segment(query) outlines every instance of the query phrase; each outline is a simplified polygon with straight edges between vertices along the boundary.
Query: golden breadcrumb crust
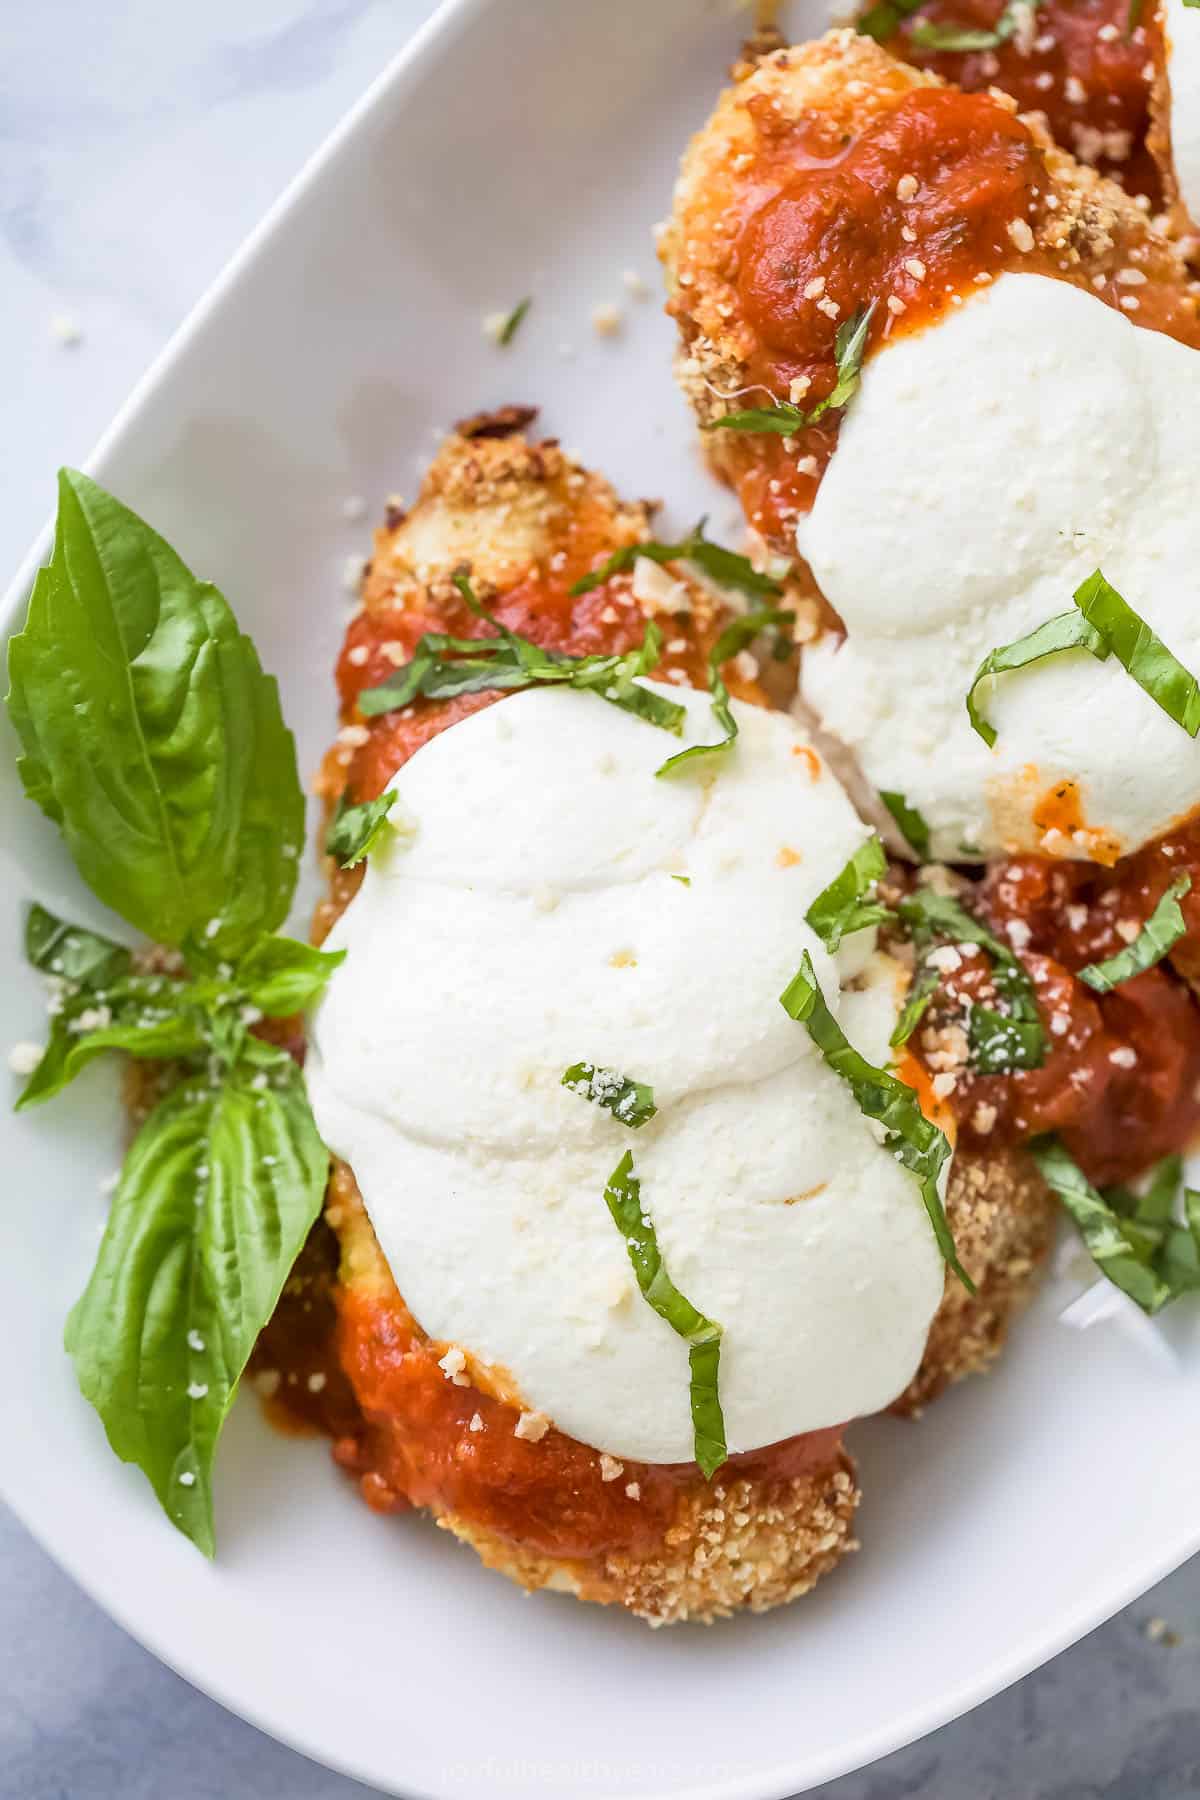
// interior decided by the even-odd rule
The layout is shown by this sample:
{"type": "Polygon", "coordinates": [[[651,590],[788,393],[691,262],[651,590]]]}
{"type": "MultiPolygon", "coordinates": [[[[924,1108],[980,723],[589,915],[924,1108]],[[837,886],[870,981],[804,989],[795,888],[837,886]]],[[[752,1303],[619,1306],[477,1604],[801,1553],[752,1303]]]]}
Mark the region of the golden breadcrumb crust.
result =
{"type": "Polygon", "coordinates": [[[978,1288],[974,1298],[948,1270],[942,1303],[934,1318],[919,1372],[891,1409],[914,1418],[950,1384],[970,1375],[985,1372],[1000,1354],[1012,1322],[1033,1297],[1044,1261],[1053,1242],[1057,1208],[1029,1155],[1018,1150],[1000,1150],[986,1154],[959,1152],[953,1162],[945,1210],[960,1258],[978,1288]]]}
{"type": "MultiPolygon", "coordinates": [[[[693,139],[683,158],[671,217],[658,242],[668,284],[668,310],[680,325],[681,345],[676,360],[677,380],[702,425],[739,406],[757,343],[743,315],[736,286],[738,224],[746,210],[759,129],[750,102],[786,123],[814,114],[851,140],[915,89],[945,87],[939,77],[895,60],[871,40],[851,30],[836,30],[817,40],[776,51],[754,64],[743,64],[744,77],[723,92],[709,121],[693,139]]],[[[1137,265],[1149,282],[1185,285],[1189,275],[1178,246],[1153,231],[1136,203],[1116,184],[1055,146],[1036,114],[1023,119],[1043,156],[1053,206],[1040,206],[1032,221],[1028,254],[1034,267],[1050,258],[1065,278],[1083,280],[1112,275],[1136,252],[1137,265]]],[[[704,447],[717,473],[732,476],[747,453],[737,434],[705,432],[704,447]]],[[[1015,113],[1015,103],[994,89],[994,101],[1015,113]]],[[[771,547],[792,555],[795,546],[783,543],[771,547]]]]}
{"type": "MultiPolygon", "coordinates": [[[[637,1556],[616,1553],[585,1561],[534,1554],[495,1532],[444,1508],[430,1509],[439,1526],[473,1547],[484,1563],[526,1588],[568,1592],[585,1601],[620,1605],[653,1625],[687,1621],[708,1622],[739,1610],[763,1611],[802,1595],[844,1555],[857,1548],[852,1522],[860,1497],[850,1456],[839,1448],[827,1468],[791,1479],[750,1479],[731,1472],[708,1483],[699,1475],[681,1490],[673,1517],[653,1553],[637,1556]]],[[[342,1164],[335,1172],[326,1217],[338,1236],[342,1255],[340,1282],[344,1290],[359,1289],[374,1304],[407,1314],[349,1171],[342,1164]]],[[[471,1364],[472,1385],[510,1404],[520,1404],[510,1377],[503,1371],[471,1364]]]]}

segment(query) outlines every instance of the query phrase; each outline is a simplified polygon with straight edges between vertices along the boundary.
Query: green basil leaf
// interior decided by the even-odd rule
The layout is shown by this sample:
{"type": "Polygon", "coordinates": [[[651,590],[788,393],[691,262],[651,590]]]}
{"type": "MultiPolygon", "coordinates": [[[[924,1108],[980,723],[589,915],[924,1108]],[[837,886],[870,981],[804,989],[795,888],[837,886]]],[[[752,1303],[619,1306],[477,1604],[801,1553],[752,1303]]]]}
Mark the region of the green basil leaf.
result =
{"type": "Polygon", "coordinates": [[[432,698],[446,698],[469,692],[522,690],[534,685],[565,685],[597,693],[602,699],[663,729],[679,734],[687,711],[682,705],[637,685],[637,679],[656,664],[661,650],[661,633],[653,623],[648,623],[641,647],[622,655],[569,656],[546,650],[501,626],[478,605],[466,576],[457,575],[453,578],[472,609],[497,626],[501,636],[470,641],[428,634],[419,641],[412,661],[379,687],[366,690],[357,698],[359,712],[368,717],[391,711],[420,695],[432,698]],[[475,655],[459,655],[465,649],[475,655]]]}
{"type": "Polygon", "coordinates": [[[190,987],[165,976],[127,976],[106,989],[84,989],[64,1002],[61,1011],[52,1016],[50,1037],[42,1056],[16,1102],[17,1110],[46,1101],[60,1092],[91,1062],[104,1051],[122,1051],[138,1058],[166,1061],[203,1055],[209,1043],[203,1007],[183,1001],[190,987]]]}
{"type": "Polygon", "coordinates": [[[894,916],[889,908],[870,898],[887,867],[886,854],[878,837],[873,836],[858,848],[838,875],[816,898],[804,917],[830,953],[835,953],[846,935],[881,923],[894,916]]]}
{"type": "Polygon", "coordinates": [[[610,1177],[603,1196],[614,1222],[623,1236],[640,1291],[649,1305],[689,1344],[690,1396],[696,1461],[708,1480],[728,1457],[719,1389],[721,1326],[699,1311],[675,1286],[667,1273],[654,1227],[642,1205],[640,1181],[634,1171],[632,1154],[627,1151],[610,1177]]]}
{"type": "Polygon", "coordinates": [[[911,40],[914,45],[938,51],[959,52],[977,52],[998,48],[1014,36],[1018,21],[1017,3],[1029,4],[1031,11],[1036,11],[1042,0],[1008,0],[993,30],[962,28],[925,21],[920,22],[914,29],[911,40]]]}
{"type": "Polygon", "coordinates": [[[924,965],[915,971],[904,1006],[889,1040],[891,1047],[900,1047],[907,1043],[926,1012],[939,984],[939,975],[935,969],[924,965]]]}
{"type": "Polygon", "coordinates": [[[895,34],[903,20],[919,9],[925,0],[878,0],[857,21],[855,28],[859,34],[866,35],[881,43],[885,42],[895,34]]]}
{"type": "Polygon", "coordinates": [[[325,851],[343,868],[352,868],[365,859],[377,846],[389,826],[388,815],[399,796],[393,789],[375,799],[355,805],[346,805],[344,794],[340,797],[325,837],[325,851]]]}
{"type": "Polygon", "coordinates": [[[898,914],[918,942],[926,943],[936,935],[958,943],[973,943],[986,950],[993,957],[993,985],[1008,1007],[1007,1014],[977,1002],[972,1008],[968,1032],[973,1067],[980,1073],[993,1074],[1038,1068],[1044,1065],[1049,1043],[1041,1022],[1032,980],[1010,947],[966,910],[957,899],[920,886],[899,902],[898,914]]]}
{"type": "Polygon", "coordinates": [[[990,746],[996,742],[996,732],[974,706],[974,692],[982,678],[1020,668],[1053,654],[1072,649],[1085,649],[1102,662],[1112,653],[1132,678],[1192,739],[1200,732],[1200,684],[1097,569],[1082,583],[1073,596],[1078,613],[1058,615],[1022,639],[989,653],[977,672],[966,700],[973,727],[990,746]]]}
{"type": "Polygon", "coordinates": [[[285,1017],[304,1010],[322,992],[333,972],[345,959],[346,951],[325,952],[299,940],[277,935],[260,940],[237,967],[236,978],[250,1004],[270,1017],[285,1017]]]}
{"type": "Polygon", "coordinates": [[[995,729],[976,704],[976,691],[983,680],[1026,667],[1047,657],[1074,649],[1086,650],[1099,660],[1105,660],[1108,650],[1104,639],[1077,611],[1058,615],[1018,640],[990,651],[977,670],[966,698],[966,706],[972,727],[989,747],[994,747],[998,736],[995,729]]]}
{"type": "Polygon", "coordinates": [[[880,798],[890,814],[904,839],[919,861],[929,860],[931,837],[929,826],[917,809],[910,806],[903,794],[896,791],[880,790],[880,798]]]}
{"type": "Polygon", "coordinates": [[[231,954],[285,917],[294,889],[305,818],[292,738],[281,722],[277,690],[215,587],[198,581],[158,534],[86,476],[62,470],[53,555],[35,580],[24,630],[11,641],[9,710],[24,750],[18,766],[27,792],[59,826],[75,862],[94,894],[151,938],[176,947],[219,920],[212,938],[231,954]]]}
{"type": "Polygon", "coordinates": [[[844,408],[857,390],[866,349],[870,324],[877,302],[873,300],[869,305],[859,308],[840,324],[835,335],[836,382],[829,395],[806,411],[789,402],[774,402],[770,407],[739,410],[707,422],[704,430],[723,429],[757,432],[764,431],[789,436],[815,423],[831,410],[844,408]]]}
{"type": "Polygon", "coordinates": [[[637,560],[643,557],[660,564],[676,561],[691,561],[719,585],[755,596],[774,596],[782,592],[779,583],[755,569],[748,559],[705,537],[706,518],[702,518],[687,538],[676,544],[649,541],[621,548],[608,557],[599,567],[573,585],[570,594],[577,597],[602,585],[614,575],[632,570],[637,560]]]}
{"type": "Polygon", "coordinates": [[[633,1130],[639,1128],[657,1113],[652,1086],[622,1076],[616,1071],[584,1061],[570,1066],[562,1075],[561,1084],[612,1113],[618,1122],[633,1130]]]}
{"type": "Polygon", "coordinates": [[[1123,1221],[1092,1185],[1057,1138],[1052,1135],[1035,1140],[1029,1148],[1045,1182],[1073,1218],[1094,1261],[1104,1274],[1148,1314],[1155,1314],[1173,1297],[1170,1285],[1141,1259],[1127,1235],[1128,1221],[1123,1221]]]}
{"type": "Polygon", "coordinates": [[[97,1408],[115,1454],[142,1467],[170,1520],[205,1553],[213,1555],[212,1470],[217,1441],[247,1359],[322,1203],[329,1158],[316,1133],[298,1069],[286,1060],[261,1092],[238,1073],[215,1089],[198,1080],[185,1081],[161,1102],[142,1127],[127,1156],[94,1271],[68,1320],[65,1337],[84,1396],[97,1408]]]}
{"type": "Polygon", "coordinates": [[[730,696],[721,672],[724,663],[740,653],[767,627],[792,623],[795,616],[792,612],[775,608],[764,608],[740,616],[731,622],[718,637],[710,652],[708,660],[708,678],[714,717],[723,735],[716,743],[691,746],[667,759],[655,772],[657,778],[673,776],[683,768],[693,773],[697,766],[707,764],[712,758],[723,758],[731,749],[738,735],[738,726],[732,710],[730,696]]]}
{"type": "Polygon", "coordinates": [[[1079,979],[1097,992],[1106,993],[1122,983],[1151,968],[1161,961],[1188,931],[1179,902],[1192,889],[1190,876],[1183,874],[1170,884],[1134,940],[1121,951],[1097,964],[1090,964],[1079,970],[1079,979]]]}
{"type": "Polygon", "coordinates": [[[1176,1200],[1183,1178],[1182,1157],[1177,1154],[1164,1158],[1154,1170],[1146,1193],[1136,1201],[1134,1212],[1139,1222],[1150,1225],[1166,1225],[1174,1220],[1176,1200]]]}
{"type": "Polygon", "coordinates": [[[852,1047],[825,1002],[809,954],[805,951],[799,971],[781,997],[781,1004],[791,1018],[803,1024],[826,1063],[846,1083],[863,1115],[884,1125],[886,1148],[918,1178],[921,1195],[943,1260],[972,1295],[976,1287],[960,1263],[937,1185],[940,1172],[953,1154],[947,1137],[922,1112],[915,1091],[889,1072],[873,1065],[852,1047]]]}
{"type": "Polygon", "coordinates": [[[1042,1067],[1045,1061],[1046,1041],[1040,1022],[1024,1020],[976,1002],[971,1010],[968,1031],[971,1067],[979,1074],[1005,1074],[1020,1070],[1030,1070],[1042,1067]]]}
{"type": "Polygon", "coordinates": [[[791,402],[773,402],[770,406],[740,409],[706,422],[701,429],[708,430],[720,429],[759,434],[774,434],[789,438],[813,422],[808,412],[791,402]]]}
{"type": "Polygon", "coordinates": [[[1113,654],[1139,686],[1193,739],[1200,730],[1200,684],[1104,577],[1098,569],[1078,589],[1073,598],[1083,617],[1100,633],[1113,654]]]}
{"type": "Polygon", "coordinates": [[[878,303],[873,299],[867,306],[859,308],[840,324],[835,335],[835,350],[837,381],[832,393],[814,409],[814,416],[819,417],[827,410],[844,408],[857,390],[868,341],[870,324],[878,303]]]}
{"type": "Polygon", "coordinates": [[[62,921],[39,904],[33,903],[27,917],[25,935],[25,954],[31,965],[42,972],[89,990],[106,988],[130,972],[132,954],[127,948],[85,928],[62,921]]]}
{"type": "Polygon", "coordinates": [[[972,914],[954,896],[941,893],[928,886],[919,886],[900,900],[898,908],[900,917],[915,937],[925,942],[932,936],[941,936],[957,943],[973,943],[987,950],[998,963],[1013,964],[1016,958],[1010,947],[972,914]]]}
{"type": "Polygon", "coordinates": [[[520,325],[531,307],[532,297],[525,297],[514,307],[504,320],[496,339],[499,346],[506,347],[511,343],[520,325]]]}

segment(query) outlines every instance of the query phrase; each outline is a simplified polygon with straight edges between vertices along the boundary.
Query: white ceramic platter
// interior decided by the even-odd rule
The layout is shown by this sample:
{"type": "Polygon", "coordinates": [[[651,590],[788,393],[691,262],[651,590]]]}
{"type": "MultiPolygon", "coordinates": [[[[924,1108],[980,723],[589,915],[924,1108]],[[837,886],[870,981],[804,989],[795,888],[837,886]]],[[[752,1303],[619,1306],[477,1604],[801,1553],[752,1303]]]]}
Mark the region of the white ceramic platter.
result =
{"type": "MultiPolygon", "coordinates": [[[[969,1708],[1081,1635],[1200,1545],[1200,1328],[1194,1315],[1162,1328],[1169,1353],[1157,1356],[1113,1331],[1071,1332],[1045,1295],[1000,1372],[943,1400],[918,1427],[887,1421],[854,1431],[863,1476],[862,1553],[795,1609],[727,1626],[652,1634],[636,1622],[553,1597],[525,1598],[422,1520],[374,1518],[332,1468],[323,1443],[276,1438],[243,1401],[220,1454],[219,1559],[211,1568],[161,1518],[140,1476],[113,1461],[60,1348],[61,1322],[92,1258],[118,1139],[112,1079],[98,1074],[49,1111],[0,1121],[6,1193],[0,1299],[9,1362],[0,1391],[0,1481],[5,1495],[52,1553],[126,1627],[190,1680],[282,1739],[392,1792],[450,1800],[488,1794],[774,1800],[858,1766],[969,1708]]],[[[380,82],[273,214],[136,395],[91,466],[226,591],[281,682],[307,767],[314,766],[334,720],[330,667],[347,611],[340,566],[367,534],[341,516],[346,497],[414,493],[418,466],[453,418],[509,399],[542,403],[545,424],[631,492],[666,496],[675,524],[711,507],[714,531],[733,537],[732,503],[707,487],[668,368],[672,334],[657,305],[624,292],[625,269],[656,282],[650,227],[668,208],[674,161],[715,96],[747,15],[699,0],[465,0],[448,8],[380,82]],[[479,319],[531,292],[535,306],[507,353],[484,340],[479,319]],[[611,299],[625,307],[624,333],[604,341],[590,329],[591,309],[611,299]]],[[[18,952],[22,908],[29,897],[94,917],[50,829],[19,795],[5,726],[0,758],[0,977],[11,1039],[41,1034],[40,998],[18,952]]],[[[819,0],[791,23],[820,30],[819,0]]]]}

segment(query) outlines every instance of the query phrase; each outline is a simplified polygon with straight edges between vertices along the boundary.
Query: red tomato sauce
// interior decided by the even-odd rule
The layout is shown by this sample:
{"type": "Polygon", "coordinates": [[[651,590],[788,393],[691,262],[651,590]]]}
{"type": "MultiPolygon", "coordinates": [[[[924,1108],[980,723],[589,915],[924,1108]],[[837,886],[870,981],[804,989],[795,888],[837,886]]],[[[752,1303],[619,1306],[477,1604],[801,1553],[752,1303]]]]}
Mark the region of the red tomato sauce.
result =
{"type": "MultiPolygon", "coordinates": [[[[906,94],[847,141],[824,113],[786,117],[762,94],[745,102],[758,130],[751,161],[738,178],[743,201],[734,242],[738,312],[728,327],[744,324],[753,344],[747,359],[746,407],[793,399],[807,410],[832,391],[836,378],[835,336],[838,326],[874,299],[868,354],[892,337],[930,327],[1006,269],[1018,269],[1073,281],[1115,307],[1128,296],[1115,277],[1137,247],[1128,241],[1112,246],[1111,268],[1094,260],[1083,270],[1034,247],[1034,232],[1061,204],[1041,150],[1027,126],[989,95],[920,88],[906,94]]],[[[809,509],[837,439],[842,413],[835,410],[793,437],[722,431],[721,451],[749,520],[770,542],[790,541],[797,516],[809,509]]],[[[1185,283],[1153,273],[1137,294],[1137,323],[1200,346],[1196,304],[1185,283]]]]}
{"type": "Polygon", "coordinates": [[[938,51],[913,40],[923,24],[958,30],[992,31],[1007,9],[1007,0],[927,0],[886,42],[888,50],[970,92],[997,86],[1016,100],[1021,111],[1042,113],[1055,143],[1119,181],[1133,195],[1145,195],[1156,211],[1163,203],[1158,169],[1145,148],[1154,65],[1162,50],[1154,5],[1142,7],[1143,19],[1130,30],[1130,0],[1047,0],[1032,13],[1031,42],[1019,31],[994,48],[966,51],[938,51]]]}
{"type": "MultiPolygon", "coordinates": [[[[596,1451],[552,1428],[536,1441],[516,1436],[519,1409],[472,1386],[455,1386],[438,1364],[439,1348],[418,1332],[398,1296],[389,1302],[350,1289],[339,1292],[338,1354],[362,1409],[363,1424],[334,1443],[334,1458],[359,1480],[363,1496],[374,1509],[388,1513],[416,1505],[441,1509],[541,1556],[586,1560],[615,1551],[636,1555],[660,1546],[683,1492],[704,1485],[695,1464],[657,1465],[601,1460],[596,1451]]],[[[729,1475],[784,1479],[831,1466],[842,1436],[841,1427],[805,1435],[727,1462],[729,1475]]]]}
{"type": "MultiPolygon", "coordinates": [[[[1186,1146],[1200,1128],[1200,1010],[1175,968],[1163,963],[1100,995],[1078,979],[1079,970],[1125,949],[1175,875],[1192,868],[1200,880],[1200,826],[1193,826],[1109,870],[1090,864],[1027,857],[1009,858],[995,865],[978,885],[974,910],[1004,939],[1016,921],[1020,957],[1032,978],[1051,1050],[1043,1068],[1006,1077],[961,1074],[952,1100],[963,1143],[971,1149],[1026,1140],[1045,1131],[1056,1130],[1092,1181],[1099,1185],[1129,1179],[1158,1158],[1186,1146]]],[[[949,992],[962,999],[978,998],[987,983],[990,958],[971,958],[945,979],[949,992]]],[[[1193,929],[1200,927],[1200,900],[1187,899],[1184,914],[1193,929]]]]}

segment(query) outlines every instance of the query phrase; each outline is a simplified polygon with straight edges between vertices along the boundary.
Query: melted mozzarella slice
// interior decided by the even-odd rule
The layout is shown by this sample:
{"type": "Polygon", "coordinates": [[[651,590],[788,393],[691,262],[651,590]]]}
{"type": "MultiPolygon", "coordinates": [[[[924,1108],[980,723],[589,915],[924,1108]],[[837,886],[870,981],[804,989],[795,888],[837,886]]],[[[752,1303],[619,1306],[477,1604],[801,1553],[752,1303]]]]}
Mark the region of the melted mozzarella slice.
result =
{"type": "Polygon", "coordinates": [[[987,683],[979,692],[999,739],[991,751],[969,726],[964,699],[982,657],[1071,607],[1074,589],[1097,565],[1189,670],[1200,671],[1200,512],[1194,493],[1200,450],[1200,356],[1164,335],[1133,327],[1123,315],[1073,286],[1037,275],[1006,274],[936,326],[897,342],[869,361],[811,513],[797,531],[798,546],[848,630],[844,643],[825,638],[804,653],[802,694],[825,728],[851,749],[874,787],[900,791],[932,827],[935,854],[948,857],[1026,848],[1107,860],[1147,842],[1200,803],[1200,749],[1111,658],[1104,665],[1080,650],[987,683]],[[1074,783],[1065,806],[1051,798],[1063,782],[1074,783]]]}
{"type": "Polygon", "coordinates": [[[1200,223],[1200,13],[1186,5],[1184,0],[1165,0],[1163,22],[1170,103],[1169,123],[1171,154],[1181,202],[1193,221],[1200,223]]]}
{"type": "MultiPolygon", "coordinates": [[[[778,1003],[807,948],[829,1003],[866,1056],[885,1062],[902,977],[860,932],[831,959],[803,917],[867,834],[842,791],[789,719],[738,705],[739,746],[715,778],[654,779],[678,740],[585,694],[543,690],[516,695],[454,726],[419,751],[393,782],[416,832],[372,856],[363,885],[328,942],[349,952],[313,1018],[307,1077],[317,1120],[328,1145],[351,1164],[399,1289],[426,1332],[503,1368],[526,1402],[571,1435],[616,1455],[660,1463],[693,1460],[687,1346],[642,1299],[602,1191],[621,1156],[630,1149],[672,1280],[724,1328],[720,1388],[730,1448],[746,1450],[881,1408],[911,1379],[943,1288],[943,1271],[915,1180],[886,1153],[845,1087],[778,1003]],[[564,1068],[585,1059],[653,1084],[660,1113],[636,1133],[560,1085],[564,1068]]],[[[686,742],[713,740],[707,696],[661,688],[687,707],[686,742]]]]}

